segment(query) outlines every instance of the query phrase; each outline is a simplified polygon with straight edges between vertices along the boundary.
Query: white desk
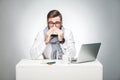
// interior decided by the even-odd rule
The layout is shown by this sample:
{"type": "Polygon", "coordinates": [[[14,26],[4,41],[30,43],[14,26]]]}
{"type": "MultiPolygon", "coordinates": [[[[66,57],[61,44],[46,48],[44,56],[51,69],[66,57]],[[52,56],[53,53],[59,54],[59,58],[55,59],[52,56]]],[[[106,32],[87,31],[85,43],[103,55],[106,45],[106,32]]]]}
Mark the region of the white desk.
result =
{"type": "Polygon", "coordinates": [[[62,64],[62,62],[57,63],[52,65],[45,64],[45,61],[39,60],[28,60],[24,59],[20,61],[16,66],[16,80],[103,80],[103,67],[100,62],[96,60],[97,61],[92,62],[77,64],[62,64]]]}

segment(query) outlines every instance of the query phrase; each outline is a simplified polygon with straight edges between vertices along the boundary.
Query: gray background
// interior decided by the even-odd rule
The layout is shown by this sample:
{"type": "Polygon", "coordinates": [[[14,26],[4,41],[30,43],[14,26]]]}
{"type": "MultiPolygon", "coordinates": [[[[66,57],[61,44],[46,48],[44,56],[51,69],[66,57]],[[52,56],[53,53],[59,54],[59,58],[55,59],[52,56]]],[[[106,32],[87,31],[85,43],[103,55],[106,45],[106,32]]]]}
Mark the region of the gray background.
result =
{"type": "Polygon", "coordinates": [[[77,54],[78,52],[81,44],[86,43],[96,42],[100,42],[103,44],[102,45],[99,52],[98,59],[103,65],[104,69],[104,80],[120,80],[120,50],[120,0],[59,0],[61,1],[53,0],[0,0],[0,80],[15,80],[15,66],[21,59],[25,58],[30,59],[29,51],[33,43],[35,37],[39,29],[43,29],[46,25],[46,16],[48,12],[52,9],[58,9],[63,15],[63,21],[64,26],[72,30],[76,43],[77,54]]]}

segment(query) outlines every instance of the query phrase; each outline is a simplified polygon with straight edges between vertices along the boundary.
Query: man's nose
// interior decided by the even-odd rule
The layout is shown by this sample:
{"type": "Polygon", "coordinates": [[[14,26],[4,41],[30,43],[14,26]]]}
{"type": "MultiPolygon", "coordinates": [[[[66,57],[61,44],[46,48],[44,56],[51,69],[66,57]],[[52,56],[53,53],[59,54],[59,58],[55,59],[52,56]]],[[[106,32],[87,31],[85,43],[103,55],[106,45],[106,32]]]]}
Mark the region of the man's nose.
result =
{"type": "Polygon", "coordinates": [[[54,23],[53,25],[54,29],[56,27],[54,23]]]}

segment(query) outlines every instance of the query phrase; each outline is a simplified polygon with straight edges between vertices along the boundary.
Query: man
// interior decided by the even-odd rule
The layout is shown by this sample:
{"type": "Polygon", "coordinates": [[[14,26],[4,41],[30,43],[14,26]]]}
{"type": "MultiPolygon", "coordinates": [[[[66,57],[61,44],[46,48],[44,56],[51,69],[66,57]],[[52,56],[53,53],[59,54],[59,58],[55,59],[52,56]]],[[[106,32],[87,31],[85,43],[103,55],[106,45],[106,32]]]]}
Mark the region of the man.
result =
{"type": "Polygon", "coordinates": [[[62,17],[61,13],[57,10],[52,10],[48,13],[47,18],[47,27],[43,30],[38,33],[33,45],[30,51],[32,59],[40,59],[41,57],[45,59],[62,59],[63,54],[64,55],[68,56],[72,58],[74,58],[75,54],[75,44],[72,33],[71,31],[63,27],[62,22],[62,17]]]}

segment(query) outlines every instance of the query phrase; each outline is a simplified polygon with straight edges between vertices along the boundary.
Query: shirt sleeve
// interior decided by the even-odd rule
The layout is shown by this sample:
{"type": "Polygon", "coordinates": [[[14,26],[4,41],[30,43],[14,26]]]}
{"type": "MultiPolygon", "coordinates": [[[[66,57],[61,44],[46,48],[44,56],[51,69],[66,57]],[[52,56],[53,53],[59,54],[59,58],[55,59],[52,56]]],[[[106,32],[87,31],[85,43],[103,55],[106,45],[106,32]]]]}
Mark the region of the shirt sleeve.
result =
{"type": "Polygon", "coordinates": [[[39,59],[43,58],[42,55],[46,46],[45,42],[44,41],[44,35],[43,31],[39,32],[38,33],[31,48],[30,50],[30,54],[32,59],[39,59]]]}

